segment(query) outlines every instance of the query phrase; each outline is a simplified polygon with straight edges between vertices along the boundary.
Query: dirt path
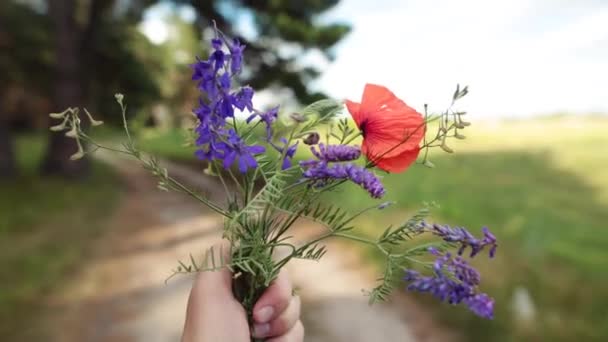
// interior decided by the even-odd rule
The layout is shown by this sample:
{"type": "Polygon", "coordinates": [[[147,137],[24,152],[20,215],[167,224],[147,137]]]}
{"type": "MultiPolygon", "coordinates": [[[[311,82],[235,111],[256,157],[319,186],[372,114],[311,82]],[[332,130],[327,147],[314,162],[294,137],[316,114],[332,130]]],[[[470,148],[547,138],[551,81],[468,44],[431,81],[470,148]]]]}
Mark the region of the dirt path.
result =
{"type": "MultiPolygon", "coordinates": [[[[120,342],[137,341],[153,342],[179,341],[183,324],[186,303],[193,277],[175,277],[165,285],[165,280],[178,259],[185,260],[190,253],[197,254],[218,241],[221,219],[182,194],[157,191],[154,178],[127,160],[108,159],[120,173],[124,181],[125,195],[121,206],[111,219],[112,229],[85,258],[83,271],[76,274],[66,289],[52,298],[51,305],[58,313],[52,319],[54,341],[91,341],[120,342]]],[[[434,327],[430,318],[405,297],[399,296],[389,304],[369,306],[360,290],[372,288],[374,275],[369,268],[363,268],[355,252],[333,244],[321,262],[299,261],[291,264],[288,270],[304,301],[303,317],[306,330],[306,341],[316,342],[367,341],[452,341],[453,337],[434,327]]],[[[214,181],[188,169],[172,165],[169,172],[211,196],[221,196],[222,191],[214,181]]]]}

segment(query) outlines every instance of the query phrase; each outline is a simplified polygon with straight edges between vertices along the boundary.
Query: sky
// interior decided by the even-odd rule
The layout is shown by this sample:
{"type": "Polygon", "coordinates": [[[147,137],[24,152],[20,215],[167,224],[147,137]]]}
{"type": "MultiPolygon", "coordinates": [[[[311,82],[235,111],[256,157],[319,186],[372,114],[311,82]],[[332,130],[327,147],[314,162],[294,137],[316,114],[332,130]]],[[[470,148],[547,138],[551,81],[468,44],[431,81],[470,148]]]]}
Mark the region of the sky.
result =
{"type": "MultiPolygon", "coordinates": [[[[352,25],[353,31],[335,47],[335,61],[328,63],[314,53],[307,56],[306,62],[323,66],[324,74],[312,85],[336,98],[359,99],[365,83],[378,83],[386,86],[411,106],[421,110],[425,102],[434,110],[441,110],[448,104],[457,83],[470,86],[470,93],[460,105],[474,116],[486,118],[505,117],[523,117],[565,112],[572,113],[608,112],[608,1],[602,0],[400,0],[343,0],[319,19],[323,22],[347,22],[352,25]]],[[[161,10],[149,13],[143,25],[150,38],[162,41],[162,24],[158,24],[161,10]]],[[[242,27],[247,30],[246,16],[242,27]]]]}

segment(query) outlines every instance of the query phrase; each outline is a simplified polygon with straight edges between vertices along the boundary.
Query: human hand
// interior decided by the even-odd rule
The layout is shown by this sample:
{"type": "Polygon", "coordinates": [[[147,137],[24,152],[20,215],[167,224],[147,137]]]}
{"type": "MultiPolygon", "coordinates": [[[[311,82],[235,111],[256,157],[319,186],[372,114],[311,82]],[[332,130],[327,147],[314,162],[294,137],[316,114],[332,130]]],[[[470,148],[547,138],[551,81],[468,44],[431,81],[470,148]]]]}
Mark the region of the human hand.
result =
{"type": "Polygon", "coordinates": [[[189,297],[182,342],[251,342],[250,331],[253,331],[256,338],[266,338],[268,342],[303,342],[304,329],[300,319],[300,300],[298,296],[293,296],[291,283],[283,272],[273,281],[254,306],[253,317],[255,322],[253,327],[249,328],[246,312],[239,302],[233,296],[231,285],[231,275],[228,269],[212,272],[200,272],[195,281],[189,297]]]}

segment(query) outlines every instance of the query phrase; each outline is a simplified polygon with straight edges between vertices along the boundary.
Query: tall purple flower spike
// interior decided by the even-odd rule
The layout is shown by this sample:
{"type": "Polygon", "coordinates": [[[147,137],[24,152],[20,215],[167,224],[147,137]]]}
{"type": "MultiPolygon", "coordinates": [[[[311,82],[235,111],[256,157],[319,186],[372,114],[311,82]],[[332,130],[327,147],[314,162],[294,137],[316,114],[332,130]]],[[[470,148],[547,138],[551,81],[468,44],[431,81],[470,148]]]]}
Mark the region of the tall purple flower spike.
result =
{"type": "MultiPolygon", "coordinates": [[[[195,131],[198,136],[196,140],[197,149],[196,156],[202,160],[213,161],[218,160],[222,162],[223,167],[228,169],[237,161],[240,172],[246,173],[248,169],[256,168],[258,164],[254,156],[265,152],[265,147],[258,145],[247,145],[239,135],[231,128],[226,127],[226,120],[234,117],[235,109],[253,111],[252,99],[254,94],[254,90],[247,86],[236,90],[231,89],[232,78],[239,73],[242,67],[242,54],[245,47],[235,40],[230,43],[220,38],[214,38],[211,45],[213,51],[207,60],[199,60],[192,66],[193,72],[192,79],[198,82],[198,88],[204,96],[199,102],[199,106],[193,110],[199,121],[195,131]]],[[[270,126],[267,130],[270,134],[270,126]]]]}

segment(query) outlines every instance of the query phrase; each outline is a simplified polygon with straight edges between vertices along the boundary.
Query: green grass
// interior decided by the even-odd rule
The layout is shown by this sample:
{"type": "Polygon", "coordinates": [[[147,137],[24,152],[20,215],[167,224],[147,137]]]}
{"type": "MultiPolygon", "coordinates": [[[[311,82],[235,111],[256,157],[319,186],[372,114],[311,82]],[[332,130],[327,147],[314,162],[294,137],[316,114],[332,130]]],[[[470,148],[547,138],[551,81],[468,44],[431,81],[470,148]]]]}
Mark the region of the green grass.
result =
{"type": "Polygon", "coordinates": [[[194,153],[196,148],[187,142],[188,138],[184,130],[176,130],[160,131],[152,129],[142,129],[138,134],[138,145],[140,149],[149,153],[167,158],[175,161],[188,162],[195,160],[194,153]]]}
{"type": "Polygon", "coordinates": [[[118,193],[114,185],[116,180],[115,176],[107,166],[94,163],[92,176],[84,182],[77,182],[53,178],[42,178],[36,173],[44,147],[44,142],[41,136],[29,136],[18,139],[17,146],[21,176],[13,181],[0,183],[1,194],[0,203],[0,294],[0,335],[11,340],[23,340],[25,332],[36,334],[36,329],[32,322],[41,312],[43,306],[40,301],[46,293],[59,285],[70,268],[78,264],[84,264],[84,253],[103,226],[104,220],[115,205],[118,193]]]}
{"type": "MultiPolygon", "coordinates": [[[[466,341],[574,341],[608,341],[608,227],[608,158],[604,149],[608,146],[608,119],[562,119],[482,125],[470,130],[470,139],[453,147],[459,152],[453,155],[435,153],[433,161],[438,167],[430,170],[416,165],[405,174],[385,176],[383,181],[388,191],[385,200],[398,201],[392,210],[367,217],[360,222],[365,234],[375,235],[390,223],[398,222],[424,201],[436,201],[442,206],[434,212],[433,218],[442,222],[465,226],[476,232],[486,224],[499,237],[500,245],[496,259],[490,261],[479,258],[475,263],[482,271],[482,289],[496,298],[496,319],[492,321],[481,320],[459,307],[452,308],[418,296],[436,310],[444,321],[466,336],[466,341]],[[518,322],[512,310],[512,297],[517,286],[529,290],[537,311],[537,320],[531,325],[518,322]]],[[[367,195],[355,187],[347,187],[344,191],[334,194],[334,198],[352,209],[365,205],[367,195]]]]}
{"type": "MultiPolygon", "coordinates": [[[[482,272],[482,290],[496,298],[496,318],[492,321],[481,320],[461,307],[451,307],[424,296],[415,296],[434,310],[444,323],[464,335],[464,341],[608,341],[608,164],[608,119],[600,117],[573,118],[566,117],[533,120],[478,124],[466,130],[467,140],[453,143],[454,156],[436,150],[432,155],[437,168],[429,169],[416,165],[402,175],[385,175],[383,181],[389,192],[382,201],[393,200],[398,203],[390,209],[370,214],[359,220],[361,233],[375,236],[391,223],[398,223],[426,201],[436,201],[441,207],[433,212],[433,220],[466,227],[478,233],[482,226],[488,226],[498,236],[500,245],[497,257],[492,260],[480,257],[473,262],[482,272]],[[518,288],[525,288],[530,294],[536,309],[536,320],[531,323],[523,323],[516,318],[512,308],[513,293],[518,288]]],[[[173,133],[158,136],[148,142],[153,151],[174,159],[192,160],[192,152],[180,147],[184,139],[173,133]]],[[[365,192],[355,186],[347,186],[332,195],[332,199],[353,210],[365,207],[373,202],[365,192]]],[[[305,155],[305,149],[300,148],[299,156],[305,155]]]]}

